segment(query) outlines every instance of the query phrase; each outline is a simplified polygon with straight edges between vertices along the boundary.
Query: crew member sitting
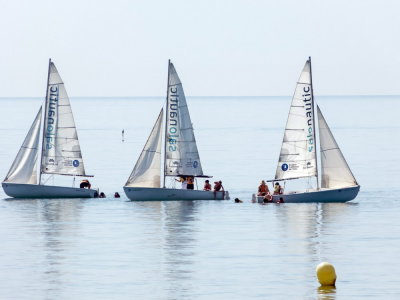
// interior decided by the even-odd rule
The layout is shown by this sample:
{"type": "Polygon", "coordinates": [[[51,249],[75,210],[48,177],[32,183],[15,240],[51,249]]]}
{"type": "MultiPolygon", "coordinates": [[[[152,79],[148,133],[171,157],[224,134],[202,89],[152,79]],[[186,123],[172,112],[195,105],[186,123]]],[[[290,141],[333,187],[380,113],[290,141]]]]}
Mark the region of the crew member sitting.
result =
{"type": "Polygon", "coordinates": [[[222,181],[218,181],[214,182],[214,191],[216,191],[216,192],[221,190],[221,188],[223,192],[224,190],[224,189],[222,185],[222,181]]]}
{"type": "Polygon", "coordinates": [[[264,202],[270,202],[272,201],[272,197],[269,190],[268,186],[264,180],[262,180],[258,188],[258,196],[264,196],[264,202]]]}
{"type": "Polygon", "coordinates": [[[83,180],[82,180],[80,184],[80,188],[86,188],[90,189],[91,188],[91,184],[90,184],[89,180],[85,179],[83,180]]]}
{"type": "Polygon", "coordinates": [[[190,176],[188,176],[187,179],[187,189],[193,190],[194,188],[194,177],[190,176]]]}
{"type": "Polygon", "coordinates": [[[211,191],[212,187],[210,183],[209,184],[209,180],[206,180],[204,186],[203,190],[206,191],[211,191]]]}
{"type": "Polygon", "coordinates": [[[274,186],[274,195],[283,194],[283,189],[277,181],[274,186]]]}

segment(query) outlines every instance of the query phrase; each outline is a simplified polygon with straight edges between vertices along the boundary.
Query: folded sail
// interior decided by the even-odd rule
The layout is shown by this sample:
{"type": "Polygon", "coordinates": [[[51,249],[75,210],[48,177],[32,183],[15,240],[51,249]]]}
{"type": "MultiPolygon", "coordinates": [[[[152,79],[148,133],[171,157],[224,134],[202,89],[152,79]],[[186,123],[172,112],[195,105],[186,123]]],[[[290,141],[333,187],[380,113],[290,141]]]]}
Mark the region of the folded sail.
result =
{"type": "Polygon", "coordinates": [[[161,149],[162,131],[163,111],[162,109],[147,141],[133,170],[125,186],[136,187],[145,187],[160,188],[161,163],[161,149]]]}
{"type": "Polygon", "coordinates": [[[43,143],[41,172],[49,174],[78,175],[85,175],[85,171],[79,142],[74,120],[68,96],[63,82],[54,64],[50,61],[49,72],[48,89],[46,101],[46,110],[44,124],[44,139],[43,143]]]}
{"type": "Polygon", "coordinates": [[[42,114],[42,107],[41,107],[26,137],[4,181],[5,182],[27,184],[37,184],[37,171],[36,167],[38,155],[39,138],[40,134],[40,129],[42,114]]]}
{"type": "Polygon", "coordinates": [[[319,133],[321,157],[321,180],[322,178],[321,187],[324,188],[337,188],[353,186],[357,185],[357,182],[352,173],[343,155],[330,130],[318,106],[317,105],[318,115],[319,133]]]}
{"type": "Polygon", "coordinates": [[[169,77],[167,97],[166,132],[166,144],[165,175],[170,176],[181,175],[202,176],[203,174],[193,129],[185,96],[181,82],[172,63],[169,63],[169,77]]]}
{"type": "Polygon", "coordinates": [[[302,71],[295,90],[290,109],[284,134],[279,160],[276,172],[275,179],[284,179],[317,176],[314,122],[314,107],[312,91],[311,74],[311,69],[310,60],[308,60],[305,65],[302,71]]]}

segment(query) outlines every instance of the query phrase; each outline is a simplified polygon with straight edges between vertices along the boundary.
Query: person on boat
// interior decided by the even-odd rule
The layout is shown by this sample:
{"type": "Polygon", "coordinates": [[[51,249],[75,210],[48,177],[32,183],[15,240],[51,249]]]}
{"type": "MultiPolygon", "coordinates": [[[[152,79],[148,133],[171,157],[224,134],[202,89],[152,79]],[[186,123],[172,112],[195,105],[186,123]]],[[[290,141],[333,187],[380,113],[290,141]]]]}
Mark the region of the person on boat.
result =
{"type": "Polygon", "coordinates": [[[243,203],[243,201],[238,198],[235,198],[234,201],[236,203],[243,203]]]}
{"type": "Polygon", "coordinates": [[[274,195],[284,194],[283,193],[283,189],[277,181],[274,186],[274,195]]]}
{"type": "Polygon", "coordinates": [[[210,183],[209,184],[209,180],[206,180],[204,186],[203,190],[206,191],[211,191],[212,187],[210,183]]]}
{"type": "Polygon", "coordinates": [[[104,192],[102,192],[99,194],[99,198],[106,198],[106,194],[105,196],[104,192]]]}
{"type": "Polygon", "coordinates": [[[215,192],[223,190],[221,191],[224,191],[224,187],[222,185],[222,181],[217,181],[215,182],[214,183],[214,190],[215,192]]]}
{"type": "Polygon", "coordinates": [[[188,176],[187,179],[187,189],[194,190],[194,177],[190,176],[188,176]]]}
{"type": "Polygon", "coordinates": [[[258,188],[258,194],[256,195],[260,196],[264,196],[268,194],[270,194],[269,188],[268,187],[265,181],[263,180],[262,180],[258,188]]]}
{"type": "Polygon", "coordinates": [[[185,176],[179,176],[179,178],[178,179],[174,179],[177,181],[182,183],[182,187],[180,188],[184,189],[187,189],[187,181],[185,176]]]}
{"type": "Polygon", "coordinates": [[[90,189],[91,188],[91,184],[90,184],[89,180],[85,179],[83,180],[82,180],[80,184],[80,188],[86,188],[90,189]]]}
{"type": "Polygon", "coordinates": [[[258,192],[257,196],[264,196],[263,202],[265,203],[270,202],[272,201],[272,197],[269,190],[268,186],[264,180],[262,180],[258,188],[258,192]]]}
{"type": "Polygon", "coordinates": [[[115,198],[120,198],[120,194],[117,192],[115,192],[114,197],[115,198]]]}

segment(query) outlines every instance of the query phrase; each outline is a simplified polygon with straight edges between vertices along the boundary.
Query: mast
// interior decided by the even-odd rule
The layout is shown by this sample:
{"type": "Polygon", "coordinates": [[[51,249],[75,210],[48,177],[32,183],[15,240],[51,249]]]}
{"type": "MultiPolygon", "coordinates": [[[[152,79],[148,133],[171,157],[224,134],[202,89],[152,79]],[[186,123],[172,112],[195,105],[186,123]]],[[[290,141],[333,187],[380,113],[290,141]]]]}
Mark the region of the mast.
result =
{"type": "Polygon", "coordinates": [[[51,58],[49,58],[48,73],[47,83],[46,88],[45,109],[45,112],[42,125],[43,125],[42,140],[42,145],[40,162],[39,171],[39,179],[38,183],[39,185],[41,184],[42,168],[42,163],[44,151],[45,129],[45,119],[47,115],[47,109],[48,93],[49,87],[48,89],[49,84],[50,70],[51,62],[51,58]]]}
{"type": "Polygon", "coordinates": [[[164,148],[164,155],[163,174],[164,172],[163,181],[163,188],[166,188],[165,182],[166,180],[166,174],[165,169],[166,159],[167,141],[167,128],[168,104],[169,88],[170,70],[170,58],[168,61],[168,72],[167,85],[166,104],[165,125],[165,129],[164,148]]]}
{"type": "Polygon", "coordinates": [[[313,106],[312,104],[313,123],[313,127],[314,143],[315,155],[316,173],[317,187],[317,191],[320,187],[319,183],[318,164],[318,159],[316,147],[317,143],[315,125],[315,106],[313,86],[312,79],[312,72],[311,57],[309,57],[310,70],[310,74],[311,92],[313,106]]]}

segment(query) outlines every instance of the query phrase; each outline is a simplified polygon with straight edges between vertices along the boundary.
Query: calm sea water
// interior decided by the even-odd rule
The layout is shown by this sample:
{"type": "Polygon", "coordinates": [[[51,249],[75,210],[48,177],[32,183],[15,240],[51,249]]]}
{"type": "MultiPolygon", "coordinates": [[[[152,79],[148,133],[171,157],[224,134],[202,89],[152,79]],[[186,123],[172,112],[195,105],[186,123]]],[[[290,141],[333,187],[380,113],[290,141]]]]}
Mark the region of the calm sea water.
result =
{"type": "MultiPolygon", "coordinates": [[[[163,103],[163,98],[71,98],[87,173],[97,175],[91,182],[109,197],[105,199],[27,200],[12,200],[0,191],[0,294],[0,299],[400,299],[400,204],[399,165],[400,97],[343,97],[317,97],[318,102],[351,168],[362,187],[359,195],[354,201],[344,204],[279,204],[262,205],[251,203],[250,199],[260,180],[273,178],[291,97],[189,97],[188,101],[204,172],[222,180],[232,199],[238,197],[245,202],[237,205],[231,201],[156,202],[138,203],[127,201],[122,189],[144,144],[163,103]],[[335,265],[338,276],[337,289],[320,290],[315,275],[315,266],[322,261],[328,261],[335,265]],[[110,197],[116,190],[121,194],[120,200],[110,197]],[[121,129],[125,129],[125,143],[121,141],[121,129]]],[[[41,99],[4,99],[0,100],[0,175],[5,176],[41,103],[41,99]]]]}

